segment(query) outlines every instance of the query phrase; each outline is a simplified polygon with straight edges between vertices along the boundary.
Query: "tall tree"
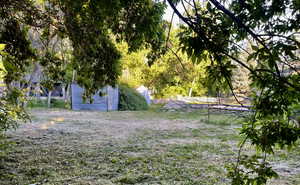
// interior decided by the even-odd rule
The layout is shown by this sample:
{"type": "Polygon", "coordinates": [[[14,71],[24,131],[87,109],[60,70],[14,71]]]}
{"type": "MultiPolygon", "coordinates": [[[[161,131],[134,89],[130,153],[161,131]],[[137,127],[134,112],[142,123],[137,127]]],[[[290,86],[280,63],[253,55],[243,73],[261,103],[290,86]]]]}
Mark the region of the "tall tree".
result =
{"type": "Polygon", "coordinates": [[[9,125],[15,125],[17,118],[28,118],[23,115],[24,111],[19,104],[24,100],[21,98],[22,92],[15,89],[15,83],[19,83],[26,73],[26,69],[35,61],[40,59],[42,64],[47,67],[47,75],[50,79],[49,88],[53,87],[53,80],[61,78],[63,62],[49,46],[52,46],[47,43],[44,52],[39,52],[39,48],[33,49],[34,42],[28,38],[28,31],[33,29],[37,32],[42,33],[37,35],[52,39],[45,39],[50,42],[57,35],[61,38],[66,38],[70,40],[73,53],[72,66],[77,72],[77,77],[76,81],[85,88],[84,98],[89,98],[99,89],[106,85],[115,85],[120,74],[120,53],[115,46],[116,42],[124,41],[128,43],[131,52],[143,47],[153,50],[148,54],[149,62],[153,61],[163,51],[159,48],[164,41],[164,31],[162,21],[162,16],[165,6],[162,2],[147,0],[40,0],[36,1],[32,0],[7,0],[5,1],[0,1],[0,43],[5,45],[4,51],[6,54],[1,53],[3,64],[6,72],[3,78],[8,89],[7,98],[1,102],[1,108],[9,111],[1,111],[0,132],[3,131],[2,126],[7,129],[9,125]]]}
{"type": "Polygon", "coordinates": [[[120,53],[115,46],[115,42],[124,41],[128,43],[130,51],[134,51],[143,46],[152,48],[154,52],[148,57],[152,59],[159,51],[159,47],[163,41],[162,15],[164,8],[164,4],[148,0],[128,1],[118,0],[110,1],[106,0],[98,1],[91,1],[51,0],[52,6],[59,8],[64,15],[64,30],[72,42],[74,50],[74,64],[78,77],[77,82],[86,89],[84,96],[88,97],[102,87],[108,84],[113,85],[116,83],[121,71],[119,61],[120,57],[120,53]]]}
{"type": "Polygon", "coordinates": [[[120,49],[124,53],[121,59],[122,65],[124,71],[121,80],[134,87],[142,85],[146,86],[152,90],[153,94],[156,98],[176,96],[176,95],[195,96],[206,95],[207,89],[205,69],[209,63],[209,59],[206,59],[199,64],[193,63],[191,59],[189,59],[187,55],[180,50],[179,41],[176,36],[180,29],[171,29],[166,46],[167,49],[165,54],[157,60],[150,66],[148,65],[148,61],[146,56],[148,51],[146,50],[139,50],[138,52],[127,54],[127,49],[126,44],[119,45],[120,49]]]}
{"type": "MultiPolygon", "coordinates": [[[[141,47],[152,48],[152,52],[148,56],[151,61],[160,53],[160,46],[163,42],[164,38],[164,33],[162,21],[162,15],[165,7],[163,3],[146,0],[131,1],[117,0],[112,1],[104,0],[98,1],[82,0],[78,1],[66,0],[43,0],[35,2],[30,0],[24,0],[20,1],[10,0],[5,2],[1,2],[1,25],[1,41],[7,45],[6,51],[11,47],[22,46],[19,53],[24,53],[21,57],[25,54],[30,55],[30,43],[26,35],[27,27],[33,27],[37,29],[41,29],[51,37],[58,35],[69,38],[72,43],[74,59],[74,67],[77,69],[78,83],[85,88],[87,97],[94,93],[100,88],[108,84],[114,86],[120,73],[120,67],[119,63],[120,53],[115,46],[115,42],[124,41],[128,43],[130,51],[134,51],[141,47]],[[19,44],[8,41],[11,39],[15,42],[19,42],[19,44]]],[[[14,66],[20,61],[20,57],[16,62],[11,62],[14,66]]],[[[16,67],[21,69],[25,62],[21,62],[23,64],[16,67]]],[[[11,57],[13,53],[11,50],[10,55],[11,57]]],[[[16,75],[9,75],[15,78],[16,75]]],[[[22,60],[26,60],[23,56],[22,60]]]]}

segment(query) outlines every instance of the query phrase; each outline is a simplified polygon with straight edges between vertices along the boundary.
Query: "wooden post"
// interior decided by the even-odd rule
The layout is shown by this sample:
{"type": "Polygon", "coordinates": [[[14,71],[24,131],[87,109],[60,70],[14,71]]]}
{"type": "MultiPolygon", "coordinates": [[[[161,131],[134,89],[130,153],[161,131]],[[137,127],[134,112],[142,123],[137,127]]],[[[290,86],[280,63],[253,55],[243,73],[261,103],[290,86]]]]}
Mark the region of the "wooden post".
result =
{"type": "Polygon", "coordinates": [[[207,111],[208,113],[207,122],[209,125],[210,119],[210,105],[208,101],[209,96],[208,98],[209,94],[207,94],[207,111]]]}
{"type": "Polygon", "coordinates": [[[109,110],[109,99],[108,86],[106,86],[106,97],[107,109],[107,113],[109,110]]]}

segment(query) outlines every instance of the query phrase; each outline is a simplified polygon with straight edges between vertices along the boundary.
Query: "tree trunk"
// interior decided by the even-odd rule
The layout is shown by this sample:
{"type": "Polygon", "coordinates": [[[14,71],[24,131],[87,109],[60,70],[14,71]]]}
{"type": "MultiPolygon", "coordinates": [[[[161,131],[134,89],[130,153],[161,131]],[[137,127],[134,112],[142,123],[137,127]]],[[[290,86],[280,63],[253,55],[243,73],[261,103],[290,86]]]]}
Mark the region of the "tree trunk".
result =
{"type": "Polygon", "coordinates": [[[195,81],[195,79],[193,79],[192,84],[192,86],[189,90],[189,97],[191,97],[192,96],[193,88],[195,81]]]}
{"type": "Polygon", "coordinates": [[[191,87],[189,90],[189,97],[193,96],[192,95],[193,88],[191,87]]]}
{"type": "Polygon", "coordinates": [[[218,93],[218,101],[220,105],[221,103],[221,93],[219,89],[217,95],[218,93]]]}
{"type": "MultiPolygon", "coordinates": [[[[210,121],[210,102],[207,100],[207,122],[209,125],[210,121]]],[[[209,94],[207,94],[207,99],[209,98],[209,94]]]]}
{"type": "Polygon", "coordinates": [[[28,98],[30,95],[32,85],[32,81],[31,83],[30,81],[27,87],[26,97],[28,98]]]}
{"type": "Polygon", "coordinates": [[[71,84],[67,84],[66,95],[64,100],[66,104],[70,99],[70,90],[71,84]]]}
{"type": "Polygon", "coordinates": [[[51,98],[52,90],[48,92],[48,108],[52,107],[51,106],[51,98]]]}
{"type": "Polygon", "coordinates": [[[26,96],[26,100],[27,101],[23,102],[23,107],[27,107],[27,105],[28,101],[32,99],[29,99],[31,90],[32,83],[30,81],[29,84],[27,88],[26,96]]]}
{"type": "Polygon", "coordinates": [[[76,75],[76,70],[73,70],[72,77],[72,83],[74,83],[76,75]]]}
{"type": "MultiPolygon", "coordinates": [[[[19,90],[21,90],[21,85],[20,81],[18,81],[14,82],[14,86],[13,84],[14,88],[15,88],[19,90]]],[[[17,105],[20,105],[24,107],[25,106],[24,103],[26,102],[20,102],[20,98],[17,98],[16,101],[17,105]]]]}
{"type": "Polygon", "coordinates": [[[40,100],[41,95],[40,91],[41,93],[41,89],[40,82],[37,82],[35,89],[35,95],[38,101],[39,100],[40,100]]]}
{"type": "Polygon", "coordinates": [[[64,100],[65,100],[66,94],[66,88],[65,84],[60,85],[62,86],[62,95],[64,100]]]}
{"type": "MultiPolygon", "coordinates": [[[[28,98],[30,96],[31,88],[33,84],[33,82],[36,82],[38,84],[40,82],[41,72],[41,67],[39,63],[37,62],[35,62],[33,71],[30,76],[28,83],[28,92],[26,94],[28,98]]],[[[35,89],[36,90],[37,90],[36,86],[35,89]]]]}

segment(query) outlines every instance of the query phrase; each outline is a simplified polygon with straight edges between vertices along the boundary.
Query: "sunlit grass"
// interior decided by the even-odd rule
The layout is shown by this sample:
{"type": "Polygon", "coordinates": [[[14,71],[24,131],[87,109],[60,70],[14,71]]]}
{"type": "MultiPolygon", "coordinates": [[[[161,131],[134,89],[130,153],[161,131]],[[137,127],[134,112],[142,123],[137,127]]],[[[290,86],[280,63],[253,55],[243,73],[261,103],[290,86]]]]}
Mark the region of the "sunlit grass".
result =
{"type": "MultiPolygon", "coordinates": [[[[37,110],[33,112],[36,124],[40,125],[53,122],[48,128],[37,130],[40,134],[37,138],[26,135],[11,134],[10,140],[15,142],[16,144],[7,157],[0,160],[0,184],[90,184],[163,184],[167,185],[180,184],[196,184],[215,185],[230,184],[230,180],[226,176],[225,165],[236,160],[238,145],[242,138],[238,133],[241,126],[239,117],[233,114],[211,114],[209,122],[204,110],[193,112],[163,112],[157,107],[148,111],[128,112],[76,112],[66,111],[66,115],[60,113],[60,109],[48,110],[37,110]],[[115,124],[123,121],[127,123],[136,122],[145,123],[150,121],[170,124],[174,122],[178,125],[182,124],[192,126],[181,129],[167,128],[169,129],[139,128],[132,134],[125,139],[106,139],[99,141],[90,139],[91,134],[98,128],[96,124],[100,124],[108,119],[110,124],[115,124]],[[59,130],[60,126],[76,124],[79,128],[85,129],[84,132],[73,133],[59,130]]],[[[270,158],[274,164],[287,164],[296,169],[289,169],[293,172],[288,176],[283,176],[277,181],[271,184],[298,184],[300,179],[297,166],[300,159],[299,147],[289,152],[278,151],[275,156],[270,158]]],[[[249,143],[244,152],[253,149],[249,143]]]]}

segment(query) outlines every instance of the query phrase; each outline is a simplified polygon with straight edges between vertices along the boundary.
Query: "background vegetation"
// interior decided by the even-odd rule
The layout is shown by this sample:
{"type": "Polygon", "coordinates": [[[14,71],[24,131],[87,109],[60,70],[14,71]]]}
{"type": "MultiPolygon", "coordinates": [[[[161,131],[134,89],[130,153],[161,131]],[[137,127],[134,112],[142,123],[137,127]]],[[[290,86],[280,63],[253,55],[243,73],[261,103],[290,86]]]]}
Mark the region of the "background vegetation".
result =
{"type": "Polygon", "coordinates": [[[121,84],[120,86],[119,84],[119,102],[118,109],[122,111],[130,110],[134,111],[139,110],[146,110],[148,109],[148,105],[144,97],[134,89],[125,84],[121,84]]]}

